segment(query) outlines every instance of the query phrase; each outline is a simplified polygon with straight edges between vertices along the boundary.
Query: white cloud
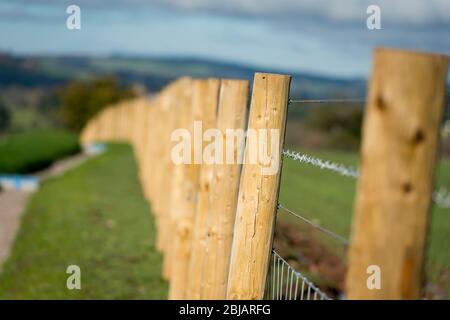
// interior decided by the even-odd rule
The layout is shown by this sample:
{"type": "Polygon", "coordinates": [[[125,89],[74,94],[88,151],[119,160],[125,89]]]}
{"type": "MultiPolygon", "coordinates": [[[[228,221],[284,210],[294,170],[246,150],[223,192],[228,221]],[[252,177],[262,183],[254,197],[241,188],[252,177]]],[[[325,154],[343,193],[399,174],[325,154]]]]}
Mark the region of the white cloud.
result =
{"type": "Polygon", "coordinates": [[[223,1],[201,0],[67,0],[0,0],[0,38],[4,39],[0,49],[29,53],[57,53],[72,52],[106,54],[113,52],[144,54],[195,56],[289,69],[346,75],[365,74],[370,66],[370,55],[374,47],[387,46],[450,54],[450,0],[227,0],[223,1]],[[68,34],[65,27],[66,7],[74,2],[81,7],[84,26],[80,32],[68,34]],[[369,4],[379,4],[382,9],[382,30],[370,31],[366,28],[366,9],[369,4]],[[208,11],[212,14],[196,14],[208,11]]]}
{"type": "MultiPolygon", "coordinates": [[[[437,25],[450,26],[450,0],[316,0],[186,0],[77,0],[76,3],[81,6],[95,7],[113,10],[118,8],[131,11],[140,8],[150,8],[154,6],[170,7],[180,10],[197,12],[198,11],[205,11],[223,14],[271,17],[278,18],[285,16],[291,18],[313,18],[325,20],[332,23],[348,23],[359,22],[365,19],[367,5],[378,4],[382,10],[382,19],[386,22],[406,26],[433,26],[437,25]]],[[[32,5],[55,6],[60,7],[75,1],[66,0],[35,0],[32,5]]],[[[16,0],[16,3],[29,4],[29,0],[16,0]]],[[[1,3],[9,0],[0,0],[1,3]]]]}
{"type": "MultiPolygon", "coordinates": [[[[207,10],[221,13],[260,16],[270,16],[279,17],[285,15],[291,17],[312,17],[321,18],[333,22],[358,22],[365,19],[367,7],[372,4],[376,4],[381,7],[383,19],[387,22],[402,25],[415,25],[420,26],[440,24],[450,24],[450,0],[344,0],[340,1],[334,0],[229,0],[225,1],[205,0],[153,0],[154,3],[169,5],[184,10],[196,11],[197,10],[207,10]]],[[[136,2],[142,2],[139,0],[133,0],[136,2]]],[[[116,3],[122,0],[115,0],[116,3]]]]}

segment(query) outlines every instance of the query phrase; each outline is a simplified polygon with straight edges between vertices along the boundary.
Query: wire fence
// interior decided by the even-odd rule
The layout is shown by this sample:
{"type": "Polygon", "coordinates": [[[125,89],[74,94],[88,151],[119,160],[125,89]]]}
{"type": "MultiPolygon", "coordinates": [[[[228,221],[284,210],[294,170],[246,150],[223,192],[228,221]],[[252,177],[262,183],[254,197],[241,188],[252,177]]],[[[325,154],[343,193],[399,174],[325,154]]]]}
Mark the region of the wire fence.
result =
{"type": "MultiPolygon", "coordinates": [[[[311,281],[304,275],[298,271],[284,259],[273,249],[271,259],[271,263],[267,279],[265,298],[271,300],[332,300],[329,296],[322,291],[311,281]]],[[[286,157],[298,162],[310,165],[339,174],[340,175],[356,179],[360,176],[358,169],[338,163],[288,149],[284,149],[282,155],[286,157]]],[[[349,241],[342,236],[312,221],[301,214],[290,209],[278,202],[277,208],[278,212],[281,210],[293,216],[317,230],[333,238],[345,246],[349,246],[349,241]]],[[[330,104],[337,103],[360,104],[365,103],[365,98],[357,98],[355,99],[327,99],[299,100],[289,99],[289,105],[302,104],[330,104]]],[[[440,187],[438,190],[434,191],[432,197],[434,203],[443,208],[450,208],[450,194],[444,187],[440,187]]]]}
{"type": "Polygon", "coordinates": [[[265,299],[270,300],[331,300],[331,298],[317,287],[301,273],[297,271],[273,249],[271,259],[271,263],[268,276],[267,278],[266,293],[265,299]]]}

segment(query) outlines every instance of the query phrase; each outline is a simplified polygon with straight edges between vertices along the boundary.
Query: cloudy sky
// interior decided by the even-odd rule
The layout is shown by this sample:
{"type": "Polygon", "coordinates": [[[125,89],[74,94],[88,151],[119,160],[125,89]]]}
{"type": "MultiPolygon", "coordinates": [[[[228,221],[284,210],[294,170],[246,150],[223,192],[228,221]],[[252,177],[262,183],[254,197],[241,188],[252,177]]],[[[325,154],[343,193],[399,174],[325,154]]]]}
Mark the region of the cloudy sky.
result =
{"type": "Polygon", "coordinates": [[[106,55],[115,53],[141,55],[161,55],[198,57],[249,64],[261,67],[275,67],[289,70],[341,76],[366,76],[370,69],[371,53],[375,46],[391,46],[450,54],[450,0],[224,0],[13,0],[0,0],[0,50],[23,54],[85,54],[106,55]],[[66,7],[72,3],[81,7],[81,30],[74,31],[66,29],[66,7]],[[381,30],[368,30],[366,8],[372,4],[378,5],[381,10],[381,30]]]}

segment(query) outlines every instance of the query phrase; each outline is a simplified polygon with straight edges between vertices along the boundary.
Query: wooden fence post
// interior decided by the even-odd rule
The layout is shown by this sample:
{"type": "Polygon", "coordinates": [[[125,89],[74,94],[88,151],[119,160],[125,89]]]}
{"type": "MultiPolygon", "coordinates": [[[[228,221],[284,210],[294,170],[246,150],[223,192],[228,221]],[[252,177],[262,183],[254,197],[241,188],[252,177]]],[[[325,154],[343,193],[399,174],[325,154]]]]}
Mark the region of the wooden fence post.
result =
{"type": "Polygon", "coordinates": [[[106,111],[109,109],[105,109],[97,114],[98,118],[98,141],[102,141],[102,142],[106,141],[106,137],[108,129],[106,121],[106,111]]]}
{"type": "MultiPolygon", "coordinates": [[[[175,186],[171,210],[172,230],[174,238],[170,247],[170,276],[169,299],[184,299],[188,274],[188,265],[190,254],[190,248],[192,236],[192,232],[196,203],[196,199],[198,188],[198,180],[199,166],[192,163],[176,165],[175,179],[174,182],[175,186]]],[[[183,124],[182,128],[187,128],[192,138],[192,128],[195,117],[193,98],[193,84],[195,80],[187,81],[181,89],[180,100],[180,116],[183,120],[183,124]]]]}
{"type": "Polygon", "coordinates": [[[267,140],[266,148],[257,145],[260,139],[247,139],[239,192],[233,241],[227,292],[227,299],[263,299],[271,251],[280,179],[281,165],[281,157],[283,145],[289,92],[290,76],[284,75],[257,73],[254,78],[253,90],[249,120],[248,130],[256,130],[257,136],[266,135],[267,140]],[[271,164],[276,166],[276,171],[265,171],[267,168],[260,157],[264,153],[269,156],[271,164]],[[278,132],[278,136],[272,137],[271,132],[278,132]],[[256,163],[252,163],[255,156],[259,159],[256,163]],[[262,130],[267,130],[266,134],[262,130]]]}
{"type": "Polygon", "coordinates": [[[432,193],[440,124],[442,119],[448,64],[448,59],[444,56],[388,49],[378,49],[375,53],[374,62],[363,128],[363,138],[360,163],[360,176],[355,204],[355,213],[349,257],[349,267],[346,284],[348,299],[416,299],[420,297],[421,278],[432,193]],[[376,278],[379,274],[381,286],[378,290],[376,278]]]}
{"type": "Polygon", "coordinates": [[[136,159],[139,164],[139,174],[142,185],[144,181],[143,176],[143,171],[145,170],[146,164],[144,160],[144,148],[146,139],[146,135],[150,132],[146,126],[146,117],[145,117],[147,109],[149,106],[149,102],[145,98],[140,98],[136,102],[134,107],[132,111],[132,132],[130,132],[130,142],[133,146],[136,159]]]}
{"type": "Polygon", "coordinates": [[[157,218],[156,222],[157,230],[156,248],[162,252],[163,250],[163,243],[161,242],[161,238],[163,226],[163,219],[164,221],[163,213],[165,210],[165,205],[164,200],[166,191],[165,186],[167,172],[165,170],[165,158],[167,150],[166,151],[165,139],[168,116],[167,99],[167,90],[165,90],[157,97],[157,123],[155,124],[156,132],[154,144],[156,145],[156,151],[154,162],[155,169],[149,178],[154,180],[156,184],[155,189],[156,194],[152,202],[154,206],[154,211],[157,218]]]}
{"type": "Polygon", "coordinates": [[[227,285],[232,242],[237,203],[240,175],[242,165],[238,155],[243,151],[245,138],[244,133],[246,121],[249,82],[245,80],[222,80],[220,92],[217,122],[217,127],[223,135],[222,163],[214,164],[214,169],[210,191],[210,210],[207,223],[206,256],[206,260],[201,271],[203,282],[200,299],[225,299],[227,285]],[[233,139],[227,139],[227,130],[242,130],[231,137],[233,139]],[[228,151],[234,156],[234,162],[228,163],[227,158],[228,151]],[[238,135],[242,133],[242,142],[238,135]]]}
{"type": "MultiPolygon", "coordinates": [[[[214,164],[202,163],[200,167],[199,180],[199,186],[194,224],[193,229],[191,252],[188,268],[189,277],[187,279],[186,298],[191,299],[200,299],[200,295],[202,284],[203,272],[203,266],[205,261],[207,233],[207,221],[213,204],[211,203],[210,192],[213,182],[214,164]]],[[[195,93],[198,105],[197,111],[201,113],[198,118],[202,119],[202,126],[203,132],[217,127],[217,111],[220,83],[220,79],[210,79],[206,80],[197,80],[195,84],[196,88],[195,93]]],[[[197,151],[203,162],[203,147],[197,151]]]]}
{"type": "MultiPolygon", "coordinates": [[[[164,90],[162,98],[162,105],[165,121],[163,124],[164,128],[158,138],[159,143],[162,144],[163,148],[162,158],[160,160],[163,164],[162,173],[163,171],[163,179],[160,187],[162,191],[161,194],[161,198],[160,227],[157,244],[160,249],[165,253],[167,252],[167,248],[173,239],[173,230],[170,229],[170,221],[172,194],[173,190],[174,164],[171,158],[171,149],[173,145],[171,139],[171,135],[174,130],[177,129],[177,119],[179,115],[177,107],[179,96],[176,95],[175,87],[176,83],[170,85],[164,90]]],[[[168,279],[167,275],[163,273],[164,277],[168,279]]]]}
{"type": "Polygon", "coordinates": [[[93,117],[86,125],[82,130],[81,134],[80,135],[80,143],[84,145],[84,144],[88,144],[94,142],[96,138],[96,117],[93,117]]]}
{"type": "Polygon", "coordinates": [[[119,140],[118,137],[118,132],[120,117],[119,110],[119,106],[120,102],[119,102],[105,109],[103,113],[105,118],[106,118],[106,122],[105,126],[106,128],[106,132],[104,137],[105,141],[107,140],[116,142],[119,140]]]}
{"type": "MultiPolygon", "coordinates": [[[[170,279],[172,271],[172,263],[174,239],[176,231],[178,218],[181,208],[181,203],[183,196],[183,187],[185,165],[181,164],[172,164],[172,172],[171,177],[172,183],[167,214],[168,214],[165,229],[167,242],[164,247],[163,276],[166,279],[170,279]]],[[[188,128],[192,111],[192,79],[184,77],[172,84],[171,92],[170,94],[172,98],[172,112],[176,114],[174,121],[174,128],[188,128]]]]}
{"type": "Polygon", "coordinates": [[[164,252],[164,242],[163,238],[164,234],[164,223],[167,217],[165,216],[167,207],[166,201],[168,193],[167,187],[168,180],[167,163],[166,159],[170,156],[170,151],[167,150],[169,146],[170,136],[168,136],[170,113],[170,104],[168,88],[166,87],[159,95],[157,99],[158,103],[158,123],[157,128],[158,131],[155,136],[158,139],[154,142],[158,145],[159,151],[155,160],[157,168],[154,174],[155,180],[157,184],[156,188],[157,190],[157,202],[158,204],[157,211],[158,220],[157,225],[158,227],[156,237],[156,247],[160,252],[164,252]]]}
{"type": "Polygon", "coordinates": [[[155,184],[152,178],[152,174],[156,168],[155,163],[155,148],[156,132],[153,123],[156,118],[156,101],[152,100],[145,109],[143,114],[143,118],[140,122],[140,126],[141,128],[137,143],[141,144],[142,154],[142,161],[144,165],[141,170],[142,182],[144,186],[144,196],[152,205],[152,212],[154,216],[156,215],[153,211],[153,205],[152,201],[154,198],[155,190],[155,184]]]}

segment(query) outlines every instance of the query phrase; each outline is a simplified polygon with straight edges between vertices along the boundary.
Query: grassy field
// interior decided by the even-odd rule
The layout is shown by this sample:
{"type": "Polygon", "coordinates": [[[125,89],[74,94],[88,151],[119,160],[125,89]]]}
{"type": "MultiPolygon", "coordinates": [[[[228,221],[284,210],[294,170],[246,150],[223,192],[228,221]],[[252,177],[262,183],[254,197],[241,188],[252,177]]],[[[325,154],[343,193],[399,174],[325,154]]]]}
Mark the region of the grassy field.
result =
{"type": "MultiPolygon", "coordinates": [[[[289,159],[285,159],[283,165],[280,199],[280,203],[296,212],[300,213],[306,217],[349,239],[353,207],[353,201],[355,189],[355,180],[305,164],[301,164],[289,159]]],[[[435,206],[432,213],[431,234],[429,241],[427,268],[428,274],[434,282],[446,270],[450,270],[450,242],[448,241],[450,233],[450,209],[439,208],[435,206]]],[[[328,152],[323,151],[319,152],[306,152],[309,154],[355,167],[357,166],[357,155],[350,153],[328,152]]],[[[439,165],[436,185],[450,189],[450,161],[444,160],[439,165]]],[[[303,224],[280,209],[279,217],[287,222],[303,224]]],[[[320,237],[337,249],[342,247],[327,236],[320,237]]]]}
{"type": "Polygon", "coordinates": [[[154,223],[147,204],[143,197],[137,177],[137,169],[130,146],[112,145],[107,153],[91,160],[60,177],[46,181],[30,202],[23,219],[21,228],[12,255],[4,266],[4,271],[0,275],[0,299],[165,299],[167,292],[167,283],[161,279],[161,256],[154,250],[154,223]],[[66,287],[66,267],[73,264],[78,265],[81,269],[81,290],[70,291],[66,287]]]}
{"type": "Polygon", "coordinates": [[[31,131],[23,133],[4,136],[0,138],[0,173],[30,173],[44,168],[49,165],[54,161],[58,159],[75,153],[79,151],[78,139],[76,135],[64,131],[52,130],[44,131],[31,131]]]}

